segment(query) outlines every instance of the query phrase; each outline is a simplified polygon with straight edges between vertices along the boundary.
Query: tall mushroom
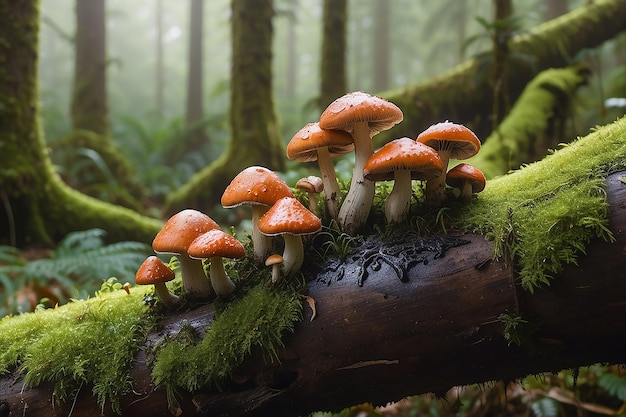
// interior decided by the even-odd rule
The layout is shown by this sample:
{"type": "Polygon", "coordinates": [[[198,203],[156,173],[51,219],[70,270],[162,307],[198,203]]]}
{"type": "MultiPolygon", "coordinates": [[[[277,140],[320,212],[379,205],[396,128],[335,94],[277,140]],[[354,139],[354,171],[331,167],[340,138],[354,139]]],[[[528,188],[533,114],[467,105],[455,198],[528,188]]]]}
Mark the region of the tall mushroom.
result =
{"type": "Polygon", "coordinates": [[[468,128],[462,125],[446,121],[433,125],[418,135],[417,141],[425,144],[431,147],[437,151],[443,164],[443,171],[440,176],[428,182],[426,186],[426,201],[429,206],[434,207],[440,207],[443,203],[445,199],[446,175],[448,164],[450,159],[456,159],[460,160],[469,158],[477,154],[481,145],[479,140],[475,134],[468,128]]]}
{"type": "Polygon", "coordinates": [[[412,192],[411,180],[428,180],[440,176],[444,167],[438,155],[432,148],[408,138],[404,138],[396,139],[386,144],[372,155],[368,160],[364,168],[365,178],[373,181],[394,180],[393,188],[386,200],[384,206],[387,223],[398,223],[406,220],[412,192]]]}
{"type": "Polygon", "coordinates": [[[204,272],[201,261],[192,259],[187,255],[187,250],[192,241],[200,235],[213,229],[218,229],[219,225],[207,215],[196,210],[190,209],[185,209],[171,217],[154,239],[152,245],[155,252],[164,254],[168,253],[176,255],[179,259],[184,292],[190,298],[202,299],[210,297],[213,293],[211,285],[204,272]]]}
{"type": "Polygon", "coordinates": [[[287,157],[291,160],[302,162],[314,161],[317,160],[323,182],[326,209],[331,217],[336,220],[338,215],[338,206],[337,202],[340,195],[335,170],[331,158],[343,155],[351,152],[354,148],[354,144],[352,136],[344,130],[321,129],[318,123],[310,123],[305,126],[293,136],[286,149],[287,157]]]}
{"type": "Polygon", "coordinates": [[[367,160],[373,153],[372,136],[395,125],[403,119],[402,111],[395,105],[381,98],[362,92],[355,92],[344,95],[332,102],[324,111],[320,117],[319,126],[323,129],[339,129],[348,131],[352,134],[355,148],[355,161],[350,188],[343,202],[338,215],[338,221],[342,230],[348,233],[353,233],[361,227],[366,221],[372,204],[374,193],[374,183],[364,178],[363,170],[367,160]]]}
{"type": "Polygon", "coordinates": [[[175,310],[180,305],[180,301],[179,297],[171,293],[165,283],[175,278],[175,273],[156,256],[149,256],[141,265],[138,269],[135,276],[135,281],[137,285],[154,285],[155,291],[160,301],[169,309],[175,310]]]}
{"type": "Polygon", "coordinates": [[[250,205],[252,209],[252,238],[254,250],[254,260],[259,263],[263,262],[271,247],[271,242],[269,238],[258,231],[257,225],[260,218],[277,200],[283,197],[293,197],[292,191],[279,176],[272,171],[264,167],[256,166],[251,166],[240,172],[230,183],[225,190],[221,198],[221,204],[226,208],[232,208],[244,205],[250,205]]]}
{"type": "Polygon", "coordinates": [[[242,244],[235,238],[229,234],[219,229],[213,229],[201,235],[194,240],[189,247],[188,253],[191,258],[198,259],[209,259],[210,263],[209,277],[212,286],[218,296],[225,297],[233,293],[236,287],[224,269],[223,258],[238,259],[245,257],[245,250],[242,244]]]}
{"type": "Polygon", "coordinates": [[[459,198],[464,201],[468,201],[474,193],[480,193],[485,187],[486,183],[486,179],[483,173],[478,168],[466,163],[461,163],[447,171],[446,182],[447,184],[452,187],[460,190],[459,198]]]}
{"type": "Polygon", "coordinates": [[[283,255],[283,259],[282,272],[286,275],[299,271],[302,265],[304,258],[304,250],[301,236],[304,235],[315,233],[321,229],[321,220],[313,214],[296,199],[291,197],[286,197],[277,201],[261,218],[258,225],[260,231],[268,236],[283,235],[285,245],[283,255]]]}

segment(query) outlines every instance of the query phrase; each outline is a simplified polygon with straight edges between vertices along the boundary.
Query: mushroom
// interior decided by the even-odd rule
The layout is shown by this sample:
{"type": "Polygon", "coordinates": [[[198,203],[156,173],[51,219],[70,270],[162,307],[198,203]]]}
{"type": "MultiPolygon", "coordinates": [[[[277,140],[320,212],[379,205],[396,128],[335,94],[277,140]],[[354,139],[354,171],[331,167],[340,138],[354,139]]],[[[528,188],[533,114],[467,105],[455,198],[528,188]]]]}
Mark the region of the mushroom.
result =
{"type": "Polygon", "coordinates": [[[222,297],[226,297],[233,293],[236,287],[226,272],[224,268],[223,258],[238,259],[245,257],[245,250],[242,244],[234,237],[220,229],[213,229],[201,235],[194,240],[189,247],[188,252],[189,256],[194,259],[209,259],[210,263],[209,275],[211,284],[217,295],[222,297]]]}
{"type": "Polygon", "coordinates": [[[388,223],[398,223],[406,220],[412,192],[411,180],[429,180],[442,174],[443,166],[438,154],[430,147],[406,137],[390,141],[372,155],[368,160],[364,168],[365,178],[374,181],[394,180],[393,189],[384,203],[385,216],[388,223]]]}
{"type": "Polygon", "coordinates": [[[351,152],[354,148],[354,142],[352,136],[344,130],[321,129],[318,123],[310,123],[305,126],[293,136],[286,149],[287,157],[291,160],[302,162],[314,161],[317,160],[323,182],[326,209],[331,217],[336,220],[338,215],[338,201],[340,193],[335,171],[331,158],[343,155],[351,152]]]}
{"type": "Polygon", "coordinates": [[[171,293],[166,286],[166,282],[173,280],[176,274],[156,256],[149,256],[141,265],[137,271],[135,277],[135,281],[137,285],[154,285],[155,291],[160,301],[169,309],[175,310],[180,305],[180,301],[179,297],[171,293]]]}
{"type": "Polygon", "coordinates": [[[324,190],[324,185],[322,179],[316,176],[309,176],[299,180],[296,184],[296,188],[302,190],[308,194],[309,202],[309,209],[313,214],[318,215],[317,210],[317,202],[316,195],[320,193],[324,190]]]}
{"type": "Polygon", "coordinates": [[[277,200],[283,197],[293,197],[292,191],[278,175],[266,168],[258,166],[251,166],[240,172],[231,182],[225,190],[221,198],[221,204],[226,208],[232,208],[244,205],[250,205],[252,208],[252,237],[254,252],[254,258],[256,262],[263,262],[271,247],[271,242],[269,238],[258,231],[257,225],[260,218],[277,200]]]}
{"type": "Polygon", "coordinates": [[[283,263],[284,259],[280,254],[271,254],[266,260],[264,265],[272,267],[272,276],[271,281],[275,284],[280,281],[280,276],[281,272],[280,270],[283,263]]]}
{"type": "Polygon", "coordinates": [[[268,236],[283,235],[285,245],[283,255],[284,261],[282,267],[283,274],[286,275],[299,271],[302,265],[304,258],[304,253],[303,244],[301,236],[314,233],[321,229],[321,220],[313,214],[295,198],[291,197],[285,197],[277,201],[260,219],[258,225],[260,231],[268,236]]]}
{"type": "Polygon", "coordinates": [[[443,164],[443,171],[440,176],[428,182],[426,186],[426,201],[429,206],[434,207],[440,207],[443,203],[445,199],[446,175],[448,164],[450,159],[467,159],[477,154],[481,145],[479,140],[475,134],[465,126],[447,121],[433,125],[418,135],[417,141],[425,144],[431,147],[437,151],[443,164]]]}
{"type": "Polygon", "coordinates": [[[200,235],[210,230],[220,228],[217,223],[205,214],[193,209],[185,209],[171,217],[154,239],[152,245],[155,252],[163,254],[167,253],[176,255],[179,259],[184,292],[189,298],[201,299],[210,297],[213,293],[211,285],[204,272],[201,261],[192,259],[187,255],[187,250],[192,241],[200,235]]]}
{"type": "Polygon", "coordinates": [[[355,148],[355,161],[350,189],[344,199],[338,215],[339,225],[344,232],[352,233],[359,229],[366,221],[372,204],[375,188],[374,183],[364,178],[363,169],[367,160],[373,153],[372,136],[395,125],[403,119],[402,111],[395,105],[381,98],[362,92],[354,92],[345,95],[335,100],[326,108],[320,117],[319,126],[323,129],[339,129],[348,131],[352,134],[355,148]]]}
{"type": "Polygon", "coordinates": [[[452,187],[460,190],[459,198],[464,201],[468,201],[471,197],[473,193],[478,193],[485,189],[486,179],[483,173],[478,168],[466,163],[461,163],[454,167],[447,172],[446,183],[452,187]]]}

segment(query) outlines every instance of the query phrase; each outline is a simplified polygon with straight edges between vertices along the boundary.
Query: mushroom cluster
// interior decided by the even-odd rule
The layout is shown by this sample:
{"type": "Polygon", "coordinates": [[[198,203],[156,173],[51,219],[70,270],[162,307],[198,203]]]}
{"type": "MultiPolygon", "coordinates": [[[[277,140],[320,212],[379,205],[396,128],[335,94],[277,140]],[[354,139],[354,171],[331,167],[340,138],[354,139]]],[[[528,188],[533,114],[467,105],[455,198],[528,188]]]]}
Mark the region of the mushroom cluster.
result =
{"type": "MultiPolygon", "coordinates": [[[[323,194],[325,214],[337,223],[343,232],[353,234],[365,224],[371,209],[377,181],[394,181],[393,187],[384,204],[385,217],[388,224],[405,222],[407,218],[413,193],[412,180],[426,181],[425,206],[436,208],[444,204],[446,197],[446,185],[458,189],[459,200],[466,201],[485,187],[485,177],[478,169],[466,163],[461,163],[448,171],[449,160],[469,159],[480,150],[480,141],[472,131],[465,126],[447,121],[433,125],[418,135],[415,140],[405,137],[393,140],[374,152],[372,136],[402,121],[404,115],[398,107],[384,99],[361,92],[352,92],[336,99],[322,112],[319,122],[309,123],[294,135],[285,151],[290,160],[304,162],[317,161],[321,177],[309,176],[301,179],[294,187],[308,194],[308,209],[296,199],[292,190],[278,175],[265,167],[251,166],[241,171],[226,188],[221,198],[223,208],[234,208],[244,205],[251,206],[253,261],[272,268],[272,282],[277,283],[281,278],[298,272],[302,267],[305,253],[302,236],[317,233],[323,225],[318,213],[317,195],[323,194]],[[332,158],[353,152],[355,160],[350,187],[342,202],[332,158]],[[274,248],[275,236],[281,236],[285,246],[281,256],[274,248]]],[[[215,296],[228,297],[237,289],[224,267],[224,258],[239,259],[246,256],[244,247],[237,239],[221,230],[220,226],[207,215],[188,208],[171,217],[152,242],[156,254],[173,254],[179,259],[184,299],[204,300],[215,296]],[[207,277],[203,262],[210,265],[207,277]]],[[[174,272],[156,256],[150,256],[137,271],[136,284],[155,284],[155,292],[168,308],[177,308],[181,303],[180,299],[168,291],[165,282],[174,278],[174,272]]]]}

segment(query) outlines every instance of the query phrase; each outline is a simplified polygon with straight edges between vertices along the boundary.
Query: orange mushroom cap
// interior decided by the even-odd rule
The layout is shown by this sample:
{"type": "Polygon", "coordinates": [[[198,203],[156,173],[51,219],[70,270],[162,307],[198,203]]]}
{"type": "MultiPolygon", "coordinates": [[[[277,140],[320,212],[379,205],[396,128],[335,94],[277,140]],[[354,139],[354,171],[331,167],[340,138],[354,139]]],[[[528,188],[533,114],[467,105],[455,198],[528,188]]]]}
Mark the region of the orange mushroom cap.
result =
{"type": "Polygon", "coordinates": [[[370,137],[382,131],[390,128],[401,121],[403,117],[402,111],[394,104],[382,98],[358,91],[347,94],[334,100],[324,111],[320,116],[319,125],[322,129],[339,129],[352,132],[354,123],[359,122],[367,121],[369,126],[370,137]]]}
{"type": "Polygon", "coordinates": [[[137,285],[147,285],[159,283],[164,283],[173,280],[175,277],[175,273],[156,256],[149,256],[141,265],[137,271],[135,277],[135,281],[137,285]]]}
{"type": "Polygon", "coordinates": [[[155,237],[152,244],[153,248],[156,252],[167,253],[185,253],[192,241],[200,235],[210,230],[219,228],[219,225],[207,215],[196,210],[190,209],[185,209],[171,217],[162,229],[155,237]]]}
{"type": "Polygon", "coordinates": [[[461,163],[448,171],[446,178],[446,183],[452,187],[457,188],[462,188],[464,183],[469,182],[472,187],[472,193],[478,193],[485,189],[486,179],[483,173],[478,168],[466,163],[461,163]]]}
{"type": "Polygon", "coordinates": [[[326,147],[331,157],[341,156],[350,152],[354,149],[354,145],[352,136],[344,130],[322,129],[319,127],[319,123],[310,123],[306,125],[293,136],[286,149],[288,159],[301,162],[308,162],[318,160],[317,149],[326,147]]]}
{"type": "Polygon", "coordinates": [[[279,199],[283,197],[293,197],[292,191],[279,176],[272,171],[266,168],[258,166],[251,166],[240,172],[231,182],[225,190],[221,198],[221,204],[226,208],[232,208],[243,204],[272,206],[279,199]]]}
{"type": "Polygon", "coordinates": [[[411,179],[418,180],[426,180],[434,178],[442,174],[443,168],[442,162],[435,150],[428,146],[405,137],[387,143],[369,158],[364,168],[365,178],[374,181],[394,180],[394,172],[398,170],[407,170],[411,171],[411,179]]]}
{"type": "Polygon", "coordinates": [[[243,258],[245,255],[245,250],[241,242],[231,235],[219,229],[215,229],[207,232],[196,238],[191,244],[188,249],[188,255],[193,258],[200,258],[223,257],[233,259],[243,258]]]}
{"type": "Polygon", "coordinates": [[[451,159],[467,159],[477,154],[480,149],[481,144],[477,136],[468,128],[462,125],[446,121],[432,125],[427,129],[418,135],[416,140],[429,146],[438,151],[449,150],[451,159]]]}
{"type": "Polygon", "coordinates": [[[311,212],[296,199],[292,197],[285,197],[277,201],[261,218],[258,224],[259,230],[263,233],[267,235],[289,234],[296,235],[302,235],[314,233],[321,229],[321,220],[311,212]]]}

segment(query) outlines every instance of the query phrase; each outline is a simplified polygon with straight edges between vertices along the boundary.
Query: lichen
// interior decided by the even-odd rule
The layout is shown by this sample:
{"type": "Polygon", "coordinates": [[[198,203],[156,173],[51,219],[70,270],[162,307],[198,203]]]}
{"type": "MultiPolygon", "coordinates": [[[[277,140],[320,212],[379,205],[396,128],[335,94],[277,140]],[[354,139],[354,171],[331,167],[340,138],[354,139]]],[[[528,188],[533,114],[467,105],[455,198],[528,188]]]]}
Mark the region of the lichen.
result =
{"type": "Polygon", "coordinates": [[[532,292],[540,286],[549,284],[551,276],[562,271],[564,265],[574,263],[592,238],[599,238],[609,241],[613,239],[612,234],[608,227],[608,205],[604,188],[606,178],[609,173],[626,168],[626,141],[622,138],[626,129],[626,117],[617,121],[567,145],[540,161],[526,166],[510,174],[488,181],[485,191],[470,204],[449,213],[455,226],[465,231],[481,233],[495,242],[494,256],[512,260],[518,269],[521,287],[532,292]]]}
{"type": "Polygon", "coordinates": [[[141,301],[147,290],[140,288],[132,288],[130,295],[121,290],[96,296],[85,301],[76,301],[51,309],[41,309],[34,312],[3,318],[0,322],[0,346],[4,347],[0,353],[0,375],[6,374],[14,369],[19,369],[24,376],[24,386],[35,387],[46,381],[53,382],[55,400],[62,403],[76,395],[83,385],[91,385],[93,394],[102,408],[109,401],[114,410],[119,411],[120,398],[131,390],[130,377],[131,362],[137,349],[143,344],[145,334],[155,321],[147,314],[148,306],[141,301]]]}

